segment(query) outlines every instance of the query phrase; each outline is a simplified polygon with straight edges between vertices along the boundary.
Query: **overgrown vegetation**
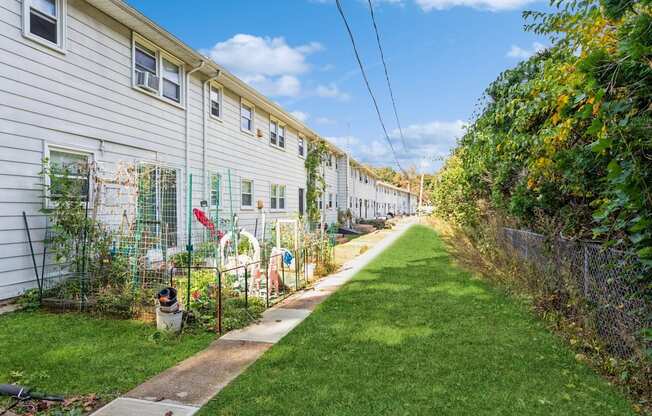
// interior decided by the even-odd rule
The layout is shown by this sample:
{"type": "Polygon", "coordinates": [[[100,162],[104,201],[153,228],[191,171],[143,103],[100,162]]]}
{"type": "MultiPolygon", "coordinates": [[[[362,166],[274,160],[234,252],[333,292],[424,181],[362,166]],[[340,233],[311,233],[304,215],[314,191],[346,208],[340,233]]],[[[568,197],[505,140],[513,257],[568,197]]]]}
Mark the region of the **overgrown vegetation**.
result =
{"type": "Polygon", "coordinates": [[[400,414],[421,415],[632,415],[630,405],[620,393],[582,363],[518,303],[452,264],[441,241],[433,231],[424,227],[414,227],[328,299],[311,315],[216,396],[199,414],[204,415],[388,415],[400,414]]]}
{"type": "MultiPolygon", "coordinates": [[[[533,230],[551,237],[592,240],[637,256],[642,269],[630,283],[652,302],[652,101],[652,9],[649,1],[552,1],[553,13],[525,12],[528,30],[551,37],[552,46],[500,75],[488,88],[474,120],[439,174],[430,193],[439,216],[462,228],[481,253],[493,261],[504,255],[496,245],[495,223],[533,230]]],[[[607,374],[619,373],[644,405],[650,406],[649,384],[636,382],[636,377],[646,379],[651,354],[652,330],[648,328],[640,334],[641,353],[630,361],[620,361],[607,356],[599,362],[610,363],[607,374]]],[[[578,305],[583,301],[577,297],[566,298],[559,304],[547,302],[544,295],[531,288],[529,292],[546,316],[560,314],[558,322],[566,321],[568,331],[590,313],[590,309],[568,309],[569,304],[578,305]]],[[[649,310],[641,310],[638,319],[650,323],[649,310]]],[[[554,296],[559,300],[564,288],[560,288],[554,296]]]]}

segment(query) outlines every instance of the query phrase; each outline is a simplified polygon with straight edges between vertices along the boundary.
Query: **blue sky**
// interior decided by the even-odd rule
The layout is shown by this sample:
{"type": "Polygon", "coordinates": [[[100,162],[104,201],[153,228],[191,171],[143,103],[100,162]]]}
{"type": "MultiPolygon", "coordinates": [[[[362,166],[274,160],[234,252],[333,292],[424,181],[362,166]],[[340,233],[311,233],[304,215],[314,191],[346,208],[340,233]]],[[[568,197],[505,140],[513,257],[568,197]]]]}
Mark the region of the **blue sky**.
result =
{"type": "MultiPolygon", "coordinates": [[[[415,166],[418,170],[428,172],[436,169],[455,143],[484,89],[498,74],[545,45],[545,40],[523,31],[522,9],[545,10],[546,3],[529,0],[375,0],[375,11],[406,143],[405,148],[399,138],[366,0],[342,0],[343,7],[353,31],[364,63],[400,161],[404,168],[415,166]]],[[[356,159],[377,166],[395,166],[353,55],[351,45],[333,0],[306,0],[192,1],[129,0],[129,3],[194,48],[202,51],[299,117],[323,136],[350,150],[356,159]]]]}

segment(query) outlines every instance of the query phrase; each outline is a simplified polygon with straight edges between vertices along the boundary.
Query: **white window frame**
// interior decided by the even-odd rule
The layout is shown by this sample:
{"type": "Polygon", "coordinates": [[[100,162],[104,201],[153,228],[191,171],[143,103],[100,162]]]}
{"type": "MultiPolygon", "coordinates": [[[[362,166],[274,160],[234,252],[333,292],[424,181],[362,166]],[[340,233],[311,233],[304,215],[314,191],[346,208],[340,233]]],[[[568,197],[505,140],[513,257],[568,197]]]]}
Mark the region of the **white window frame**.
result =
{"type": "Polygon", "coordinates": [[[286,211],[287,207],[287,189],[286,185],[278,184],[270,184],[270,211],[277,212],[281,212],[286,211]],[[283,189],[283,207],[280,207],[280,203],[281,197],[279,192],[275,193],[274,194],[274,190],[275,186],[277,190],[283,189]],[[272,200],[276,200],[276,207],[274,208],[272,204],[272,200]]]}
{"type": "Polygon", "coordinates": [[[287,140],[287,125],[276,118],[270,115],[269,126],[269,133],[270,131],[269,140],[269,144],[273,147],[282,150],[286,150],[287,140]],[[272,143],[272,135],[273,131],[272,126],[275,125],[276,129],[275,136],[276,134],[276,143],[272,143]],[[281,146],[279,138],[283,137],[283,146],[281,146]],[[278,133],[283,129],[283,136],[278,133]]]}
{"type": "MultiPolygon", "coordinates": [[[[87,149],[52,144],[45,142],[43,151],[45,159],[46,157],[49,163],[51,151],[55,151],[79,155],[87,156],[89,165],[96,161],[96,155],[95,151],[87,149]]],[[[53,206],[50,199],[50,193],[49,189],[51,184],[50,178],[47,174],[44,178],[45,191],[44,206],[46,208],[52,208],[53,206]]],[[[89,201],[92,201],[93,193],[93,184],[92,177],[88,185],[88,195],[89,201]]]]}
{"type": "Polygon", "coordinates": [[[242,178],[240,182],[240,205],[242,210],[250,210],[254,208],[254,194],[255,196],[254,179],[242,178]],[[251,185],[251,204],[249,205],[244,205],[242,201],[244,193],[243,190],[244,189],[243,184],[245,182],[249,182],[251,185]]]}
{"type": "MultiPolygon", "coordinates": [[[[54,43],[37,35],[31,33],[30,23],[31,5],[31,0],[22,0],[22,23],[23,35],[24,37],[60,53],[65,54],[67,46],[67,0],[54,0],[56,11],[56,16],[53,17],[56,22],[57,38],[58,43],[54,43]]],[[[37,13],[42,14],[38,10],[37,13]]]]}
{"type": "Polygon", "coordinates": [[[304,137],[299,135],[297,139],[297,148],[298,156],[305,159],[306,155],[306,141],[304,137]]]}
{"type": "Polygon", "coordinates": [[[216,120],[221,121],[223,120],[224,106],[223,108],[224,96],[224,90],[222,85],[213,82],[209,84],[208,103],[208,109],[209,117],[216,120]],[[212,113],[212,103],[213,101],[211,97],[213,90],[217,90],[219,95],[219,115],[217,116],[212,113]]]}
{"type": "Polygon", "coordinates": [[[131,70],[132,82],[132,88],[138,91],[161,100],[177,107],[185,109],[186,102],[185,91],[185,66],[184,62],[174,56],[143,37],[136,32],[132,32],[132,66],[131,70]],[[137,86],[136,81],[136,45],[137,43],[150,50],[155,53],[156,61],[157,75],[159,78],[158,92],[154,92],[137,86]],[[179,67],[180,95],[178,102],[163,95],[163,59],[179,67]]]}
{"type": "Polygon", "coordinates": [[[212,171],[208,173],[207,184],[208,182],[208,196],[209,200],[208,202],[209,212],[217,208],[216,202],[213,198],[213,192],[214,190],[212,182],[213,178],[216,177],[219,179],[219,187],[217,191],[216,199],[222,202],[222,174],[216,171],[212,171]]]}
{"type": "Polygon", "coordinates": [[[241,97],[239,117],[238,120],[241,131],[254,136],[255,126],[255,118],[256,110],[254,105],[241,97]],[[251,126],[250,131],[242,127],[242,111],[245,106],[251,108],[251,126]]]}
{"type": "Polygon", "coordinates": [[[328,209],[332,209],[333,207],[333,193],[329,193],[328,197],[328,201],[327,205],[328,209]]]}

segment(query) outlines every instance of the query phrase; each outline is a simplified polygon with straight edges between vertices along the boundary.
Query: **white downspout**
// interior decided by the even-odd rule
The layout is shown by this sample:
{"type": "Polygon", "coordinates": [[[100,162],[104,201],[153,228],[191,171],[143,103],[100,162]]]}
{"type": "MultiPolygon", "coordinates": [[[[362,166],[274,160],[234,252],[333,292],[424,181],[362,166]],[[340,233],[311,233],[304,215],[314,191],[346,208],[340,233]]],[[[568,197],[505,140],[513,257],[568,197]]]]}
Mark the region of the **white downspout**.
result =
{"type": "Polygon", "coordinates": [[[190,126],[189,119],[190,107],[189,102],[190,80],[190,76],[195,72],[203,68],[205,64],[205,61],[201,61],[199,65],[186,72],[185,86],[185,93],[184,97],[185,101],[185,165],[186,175],[185,196],[192,198],[192,196],[188,195],[190,182],[190,126]]]}
{"type": "MultiPolygon", "coordinates": [[[[210,87],[210,83],[218,78],[221,72],[218,70],[215,75],[204,81],[202,88],[202,112],[203,114],[202,121],[203,148],[202,163],[203,186],[202,199],[207,201],[209,193],[208,188],[210,182],[210,178],[208,178],[207,163],[208,140],[207,137],[208,111],[206,107],[208,98],[210,98],[210,89],[209,90],[208,97],[206,96],[207,86],[210,87]]],[[[222,112],[222,108],[220,104],[220,109],[222,112]]]]}

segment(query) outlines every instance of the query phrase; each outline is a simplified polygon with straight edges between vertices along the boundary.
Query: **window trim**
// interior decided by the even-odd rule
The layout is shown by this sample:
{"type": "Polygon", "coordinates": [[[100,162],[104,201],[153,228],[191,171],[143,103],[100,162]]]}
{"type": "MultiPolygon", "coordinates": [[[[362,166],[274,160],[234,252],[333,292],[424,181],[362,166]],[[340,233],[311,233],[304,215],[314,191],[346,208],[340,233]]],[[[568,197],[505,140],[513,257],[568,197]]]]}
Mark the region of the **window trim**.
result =
{"type": "Polygon", "coordinates": [[[298,156],[303,159],[307,158],[306,157],[306,138],[300,135],[297,135],[297,148],[298,156]],[[299,149],[301,149],[303,153],[299,153],[299,149]]]}
{"type": "Polygon", "coordinates": [[[269,143],[271,147],[281,150],[285,151],[287,147],[288,131],[287,124],[281,121],[274,116],[270,115],[269,120],[269,143]],[[272,143],[272,124],[276,124],[277,128],[276,137],[276,144],[272,143]],[[278,135],[278,131],[282,128],[284,132],[283,136],[278,135]],[[283,137],[283,141],[284,145],[280,146],[279,137],[283,137]]]}
{"type": "Polygon", "coordinates": [[[241,178],[240,183],[240,206],[241,210],[253,210],[254,208],[255,185],[255,183],[253,179],[243,178],[241,178]],[[251,205],[244,205],[242,202],[242,196],[244,195],[243,190],[243,182],[250,182],[251,184],[251,205]]]}
{"type": "Polygon", "coordinates": [[[184,62],[134,31],[132,31],[131,60],[131,72],[132,88],[140,92],[177,107],[185,109],[186,103],[186,93],[185,89],[186,79],[185,63],[184,62]],[[157,74],[159,78],[159,88],[157,93],[138,87],[136,83],[136,45],[137,43],[149,49],[155,53],[157,74]],[[179,67],[180,87],[180,99],[178,102],[163,95],[163,59],[179,67]]]}
{"type": "Polygon", "coordinates": [[[62,54],[66,54],[67,50],[67,0],[54,0],[56,11],[57,12],[56,21],[57,38],[58,42],[56,44],[35,34],[31,33],[30,28],[31,0],[22,0],[22,33],[24,37],[39,44],[62,54]]]}
{"type": "Polygon", "coordinates": [[[255,128],[256,130],[255,124],[256,108],[252,103],[241,97],[240,104],[240,110],[238,119],[239,123],[240,130],[245,133],[254,136],[255,128]],[[251,130],[247,130],[242,127],[242,112],[243,106],[248,106],[251,110],[251,130]]]}
{"type": "Polygon", "coordinates": [[[224,89],[222,85],[215,82],[210,82],[208,88],[209,88],[208,99],[209,103],[208,104],[208,109],[209,117],[215,120],[222,122],[223,120],[224,106],[223,108],[224,96],[224,89]],[[219,116],[215,116],[212,112],[212,103],[211,94],[213,89],[219,90],[219,116]]]}
{"type": "MultiPolygon", "coordinates": [[[[97,159],[96,151],[82,147],[72,147],[63,145],[53,144],[44,141],[44,146],[43,150],[44,158],[47,158],[49,162],[51,151],[56,151],[73,154],[87,156],[90,163],[94,163],[97,159]]],[[[49,189],[50,184],[50,180],[49,176],[44,176],[44,208],[52,208],[49,189]]],[[[88,196],[89,202],[93,197],[93,185],[92,178],[88,185],[88,196]]]]}

